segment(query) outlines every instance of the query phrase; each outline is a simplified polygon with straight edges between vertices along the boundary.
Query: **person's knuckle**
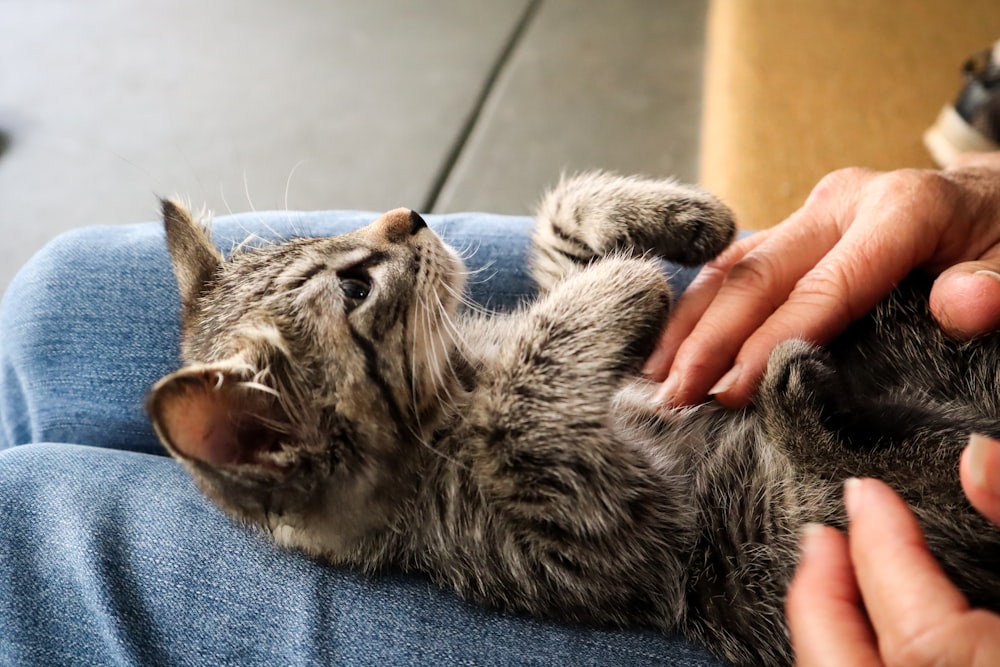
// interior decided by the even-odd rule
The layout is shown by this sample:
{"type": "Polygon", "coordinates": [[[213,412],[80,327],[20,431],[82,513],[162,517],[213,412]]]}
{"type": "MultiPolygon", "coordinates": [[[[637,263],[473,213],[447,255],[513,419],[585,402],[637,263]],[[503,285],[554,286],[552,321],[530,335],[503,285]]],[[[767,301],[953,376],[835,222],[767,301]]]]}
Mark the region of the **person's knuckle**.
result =
{"type": "Polygon", "coordinates": [[[855,280],[852,271],[837,262],[825,262],[819,264],[805,274],[798,282],[795,288],[797,292],[824,298],[840,298],[849,294],[855,280]]]}
{"type": "Polygon", "coordinates": [[[767,235],[767,231],[757,233],[752,237],[748,237],[737,241],[731,244],[717,256],[705,264],[703,270],[706,269],[720,273],[722,278],[730,267],[741,259],[756,246],[758,241],[762,239],[767,235]]]}
{"type": "Polygon", "coordinates": [[[897,208],[905,207],[917,210],[925,210],[930,207],[936,207],[953,199],[957,187],[954,181],[941,173],[936,171],[923,169],[902,169],[882,174],[869,184],[869,192],[876,206],[897,208]]]}
{"type": "Polygon", "coordinates": [[[750,252],[730,268],[722,287],[732,292],[756,300],[769,296],[775,288],[777,277],[779,273],[775,260],[767,253],[750,252]]]}
{"type": "Polygon", "coordinates": [[[931,650],[932,643],[928,638],[926,632],[914,635],[900,636],[880,636],[879,640],[880,648],[886,667],[917,667],[933,664],[934,653],[939,652],[931,650]]]}
{"type": "Polygon", "coordinates": [[[833,262],[817,265],[798,281],[790,298],[796,301],[822,307],[827,311],[831,309],[842,310],[837,316],[844,322],[854,321],[855,315],[849,309],[850,298],[858,281],[857,275],[849,268],[833,262]]]}
{"type": "Polygon", "coordinates": [[[729,269],[729,265],[717,264],[713,262],[705,265],[701,268],[696,279],[697,285],[720,285],[725,279],[729,269]]]}
{"type": "Polygon", "coordinates": [[[831,172],[822,177],[810,193],[807,203],[812,204],[822,204],[838,200],[848,193],[860,187],[871,179],[877,173],[863,167],[845,167],[831,172]]]}
{"type": "Polygon", "coordinates": [[[721,321],[715,317],[707,316],[700,321],[696,329],[692,334],[701,344],[703,350],[710,350],[715,358],[711,359],[699,359],[697,363],[691,364],[689,370],[696,373],[703,374],[717,372],[719,366],[724,364],[728,361],[719,357],[727,357],[731,359],[735,354],[733,333],[731,329],[731,321],[721,321]]]}

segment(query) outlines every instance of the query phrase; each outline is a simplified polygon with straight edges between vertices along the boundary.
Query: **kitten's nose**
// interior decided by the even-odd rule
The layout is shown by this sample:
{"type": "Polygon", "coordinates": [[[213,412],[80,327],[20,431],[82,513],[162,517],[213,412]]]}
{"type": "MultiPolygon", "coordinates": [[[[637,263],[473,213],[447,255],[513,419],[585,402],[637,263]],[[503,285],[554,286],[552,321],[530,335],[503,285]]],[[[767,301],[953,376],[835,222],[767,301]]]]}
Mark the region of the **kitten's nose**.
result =
{"type": "Polygon", "coordinates": [[[411,224],[410,233],[415,234],[421,229],[427,227],[425,220],[415,211],[410,210],[410,220],[411,224]]]}
{"type": "Polygon", "coordinates": [[[400,208],[388,212],[379,218],[374,224],[388,239],[395,239],[415,234],[427,226],[423,218],[416,212],[406,208],[400,208]]]}

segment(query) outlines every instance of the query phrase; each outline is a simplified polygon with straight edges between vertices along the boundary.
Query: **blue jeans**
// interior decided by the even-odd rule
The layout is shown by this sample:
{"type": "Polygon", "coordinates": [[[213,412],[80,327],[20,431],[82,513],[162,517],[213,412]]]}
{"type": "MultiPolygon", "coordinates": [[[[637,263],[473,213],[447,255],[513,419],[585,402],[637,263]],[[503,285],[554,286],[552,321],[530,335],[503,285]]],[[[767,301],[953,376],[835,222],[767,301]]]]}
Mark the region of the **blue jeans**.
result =
{"type": "MultiPolygon", "coordinates": [[[[51,242],[18,274],[0,305],[0,665],[90,665],[473,664],[716,665],[720,663],[690,643],[651,631],[595,629],[502,613],[466,604],[421,576],[394,574],[369,577],[278,549],[256,532],[231,522],[195,489],[190,479],[159,445],[143,412],[143,399],[152,382],[178,366],[178,296],[159,224],[80,229],[51,242]]],[[[474,299],[497,309],[509,308],[532,292],[525,266],[529,219],[480,215],[428,216],[428,221],[480,270],[470,287],[474,299]]],[[[236,215],[216,221],[213,232],[224,251],[254,231],[264,236],[334,234],[361,226],[375,217],[366,213],[271,214],[236,215]]],[[[681,284],[690,274],[673,276],[681,284]]]]}

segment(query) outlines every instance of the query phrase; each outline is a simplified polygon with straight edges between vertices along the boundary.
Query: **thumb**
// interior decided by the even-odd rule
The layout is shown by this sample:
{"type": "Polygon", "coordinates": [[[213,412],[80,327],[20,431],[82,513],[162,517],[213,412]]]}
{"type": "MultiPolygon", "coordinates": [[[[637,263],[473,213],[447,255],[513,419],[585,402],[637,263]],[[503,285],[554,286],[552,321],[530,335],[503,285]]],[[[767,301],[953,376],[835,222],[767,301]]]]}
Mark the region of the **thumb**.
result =
{"type": "Polygon", "coordinates": [[[930,294],[930,307],[933,315],[940,325],[949,335],[962,340],[1000,329],[1000,248],[994,248],[989,251],[993,256],[985,255],[979,260],[954,265],[940,274],[935,281],[930,294]]]}
{"type": "Polygon", "coordinates": [[[970,437],[969,444],[963,452],[960,463],[960,471],[962,486],[971,503],[987,518],[1000,527],[1000,442],[978,434],[974,434],[970,437]]]}

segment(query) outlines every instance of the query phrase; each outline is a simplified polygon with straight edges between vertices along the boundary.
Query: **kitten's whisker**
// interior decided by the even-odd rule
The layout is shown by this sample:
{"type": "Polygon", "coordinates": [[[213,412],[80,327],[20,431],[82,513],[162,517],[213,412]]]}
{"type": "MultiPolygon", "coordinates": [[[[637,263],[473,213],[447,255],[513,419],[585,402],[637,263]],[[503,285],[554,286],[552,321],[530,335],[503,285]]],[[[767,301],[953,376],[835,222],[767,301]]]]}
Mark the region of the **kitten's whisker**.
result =
{"type": "Polygon", "coordinates": [[[467,465],[451,456],[450,456],[435,448],[429,443],[419,434],[414,434],[418,443],[436,456],[454,465],[464,469],[468,469],[467,465]]]}
{"type": "MultiPolygon", "coordinates": [[[[437,304],[440,319],[442,323],[440,335],[446,334],[451,338],[451,342],[463,353],[470,348],[469,344],[464,338],[459,328],[449,315],[439,295],[435,292],[434,294],[437,304]]],[[[446,355],[450,364],[451,364],[450,355],[446,355]]]]}
{"type": "Polygon", "coordinates": [[[245,252],[248,247],[253,247],[259,245],[266,245],[268,241],[254,231],[250,231],[244,228],[243,232],[247,232],[247,236],[243,240],[238,242],[234,241],[232,245],[230,255],[245,252]]]}
{"type": "MultiPolygon", "coordinates": [[[[451,352],[454,347],[464,354],[468,347],[467,343],[461,337],[454,322],[450,318],[436,289],[432,293],[436,303],[432,306],[427,306],[425,297],[421,294],[421,298],[425,305],[428,318],[431,322],[434,336],[435,355],[437,359],[437,343],[441,344],[447,370],[451,373],[448,379],[444,377],[445,366],[438,369],[440,391],[435,392],[439,398],[443,389],[450,406],[454,406],[457,402],[451,391],[451,386],[457,378],[458,374],[454,367],[451,352]]],[[[443,282],[439,284],[447,284],[443,282]]]]}
{"type": "Polygon", "coordinates": [[[300,166],[308,160],[302,158],[292,167],[286,180],[284,195],[284,210],[287,223],[290,231],[293,236],[304,236],[296,227],[291,211],[289,199],[290,197],[290,189],[293,177],[300,166]]]}
{"type": "MultiPolygon", "coordinates": [[[[418,364],[417,360],[418,352],[418,334],[422,337],[430,330],[430,310],[427,306],[425,297],[422,293],[418,293],[417,303],[410,313],[411,326],[409,326],[411,350],[411,398],[416,428],[409,429],[418,444],[426,449],[434,455],[459,467],[466,468],[467,466],[437,449],[424,438],[421,420],[421,412],[418,398],[417,381],[418,364]]],[[[446,386],[440,376],[440,371],[435,363],[426,370],[434,375],[431,380],[440,380],[434,383],[434,400],[441,403],[440,389],[446,386]]],[[[431,346],[435,345],[433,337],[429,337],[428,341],[431,346]]],[[[431,352],[436,355],[436,346],[431,352]]],[[[449,393],[448,400],[452,398],[449,393]]]]}
{"type": "Polygon", "coordinates": [[[423,310],[427,324],[427,340],[431,350],[430,358],[434,360],[432,369],[434,382],[435,396],[439,397],[442,389],[450,402],[452,399],[447,380],[444,375],[444,368],[439,362],[440,355],[438,349],[438,343],[442,343],[444,356],[449,368],[451,364],[447,343],[441,337],[440,327],[435,326],[434,308],[426,302],[425,294],[421,294],[421,301],[423,305],[423,310]]]}
{"type": "Polygon", "coordinates": [[[452,246],[463,261],[470,259],[476,255],[481,248],[481,242],[478,240],[469,240],[466,245],[459,247],[452,246]],[[471,243],[475,243],[475,247],[472,247],[471,243]]]}
{"type": "Polygon", "coordinates": [[[219,190],[220,196],[227,211],[227,215],[232,215],[234,212],[227,199],[225,193],[224,189],[224,185],[220,183],[219,190]]]}
{"type": "Polygon", "coordinates": [[[263,392],[271,395],[281,400],[281,394],[269,386],[253,381],[243,381],[238,383],[238,386],[263,392]]]}
{"type": "Polygon", "coordinates": [[[464,266],[463,273],[470,282],[484,282],[493,278],[496,274],[498,269],[494,268],[496,263],[495,260],[491,260],[476,268],[468,268],[468,262],[474,254],[464,255],[461,250],[456,250],[464,266]],[[491,269],[492,273],[484,277],[479,277],[491,269]]]}
{"type": "Polygon", "coordinates": [[[470,311],[476,313],[486,315],[492,314],[487,308],[476,302],[462,292],[460,292],[447,283],[442,283],[445,288],[456,300],[460,304],[470,311]]]}
{"type": "Polygon", "coordinates": [[[422,432],[422,425],[420,422],[420,410],[418,396],[418,378],[417,380],[418,367],[417,356],[418,352],[417,335],[420,331],[420,327],[417,318],[421,310],[421,304],[419,298],[417,304],[410,310],[410,325],[406,328],[410,335],[410,376],[412,409],[416,420],[418,429],[422,432]]]}
{"type": "Polygon", "coordinates": [[[249,206],[251,211],[256,212],[256,208],[251,197],[250,192],[248,181],[248,176],[246,167],[244,168],[242,173],[243,177],[243,182],[245,195],[249,206]]]}
{"type": "Polygon", "coordinates": [[[306,162],[306,159],[301,159],[291,169],[286,180],[284,195],[284,205],[286,212],[289,210],[289,196],[291,183],[295,173],[300,166],[306,162]]]}
{"type": "MultiPolygon", "coordinates": [[[[244,167],[243,174],[243,178],[244,192],[251,212],[255,214],[260,225],[274,237],[273,243],[278,243],[288,240],[289,237],[280,233],[266,222],[266,218],[259,212],[250,194],[247,171],[244,167]]],[[[286,186],[286,210],[287,208],[287,184],[286,186]]],[[[245,229],[243,231],[250,231],[245,229]]]]}

